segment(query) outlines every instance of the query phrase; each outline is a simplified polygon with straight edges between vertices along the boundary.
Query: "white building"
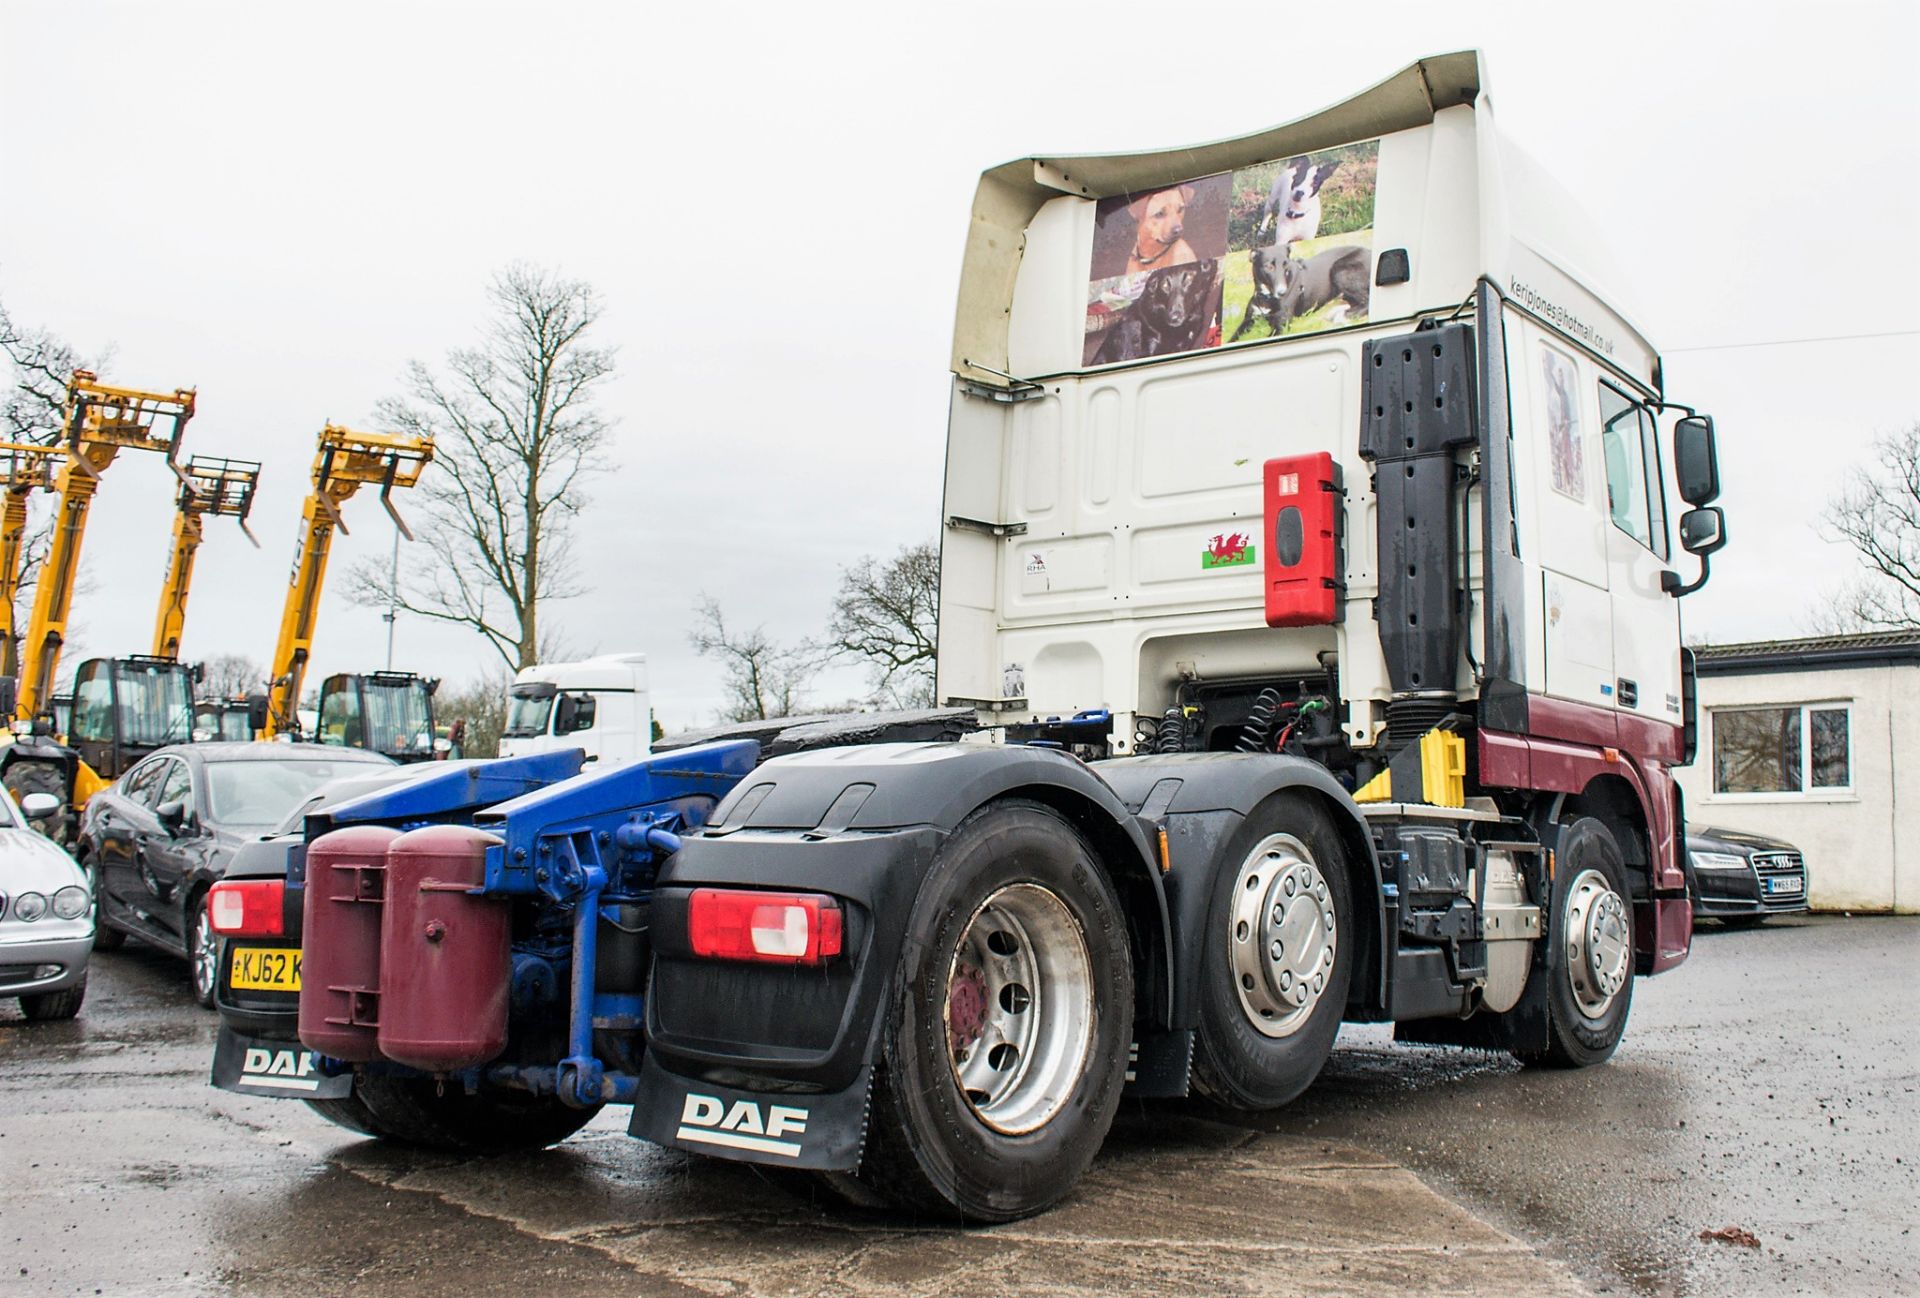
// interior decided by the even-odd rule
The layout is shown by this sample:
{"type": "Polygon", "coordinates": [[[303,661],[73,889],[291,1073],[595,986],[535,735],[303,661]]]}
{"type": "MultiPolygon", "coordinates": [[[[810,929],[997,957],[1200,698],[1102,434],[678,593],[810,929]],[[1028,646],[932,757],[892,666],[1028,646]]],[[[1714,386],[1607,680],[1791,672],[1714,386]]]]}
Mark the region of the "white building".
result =
{"type": "Polygon", "coordinates": [[[1890,632],[1698,647],[1699,753],[1693,766],[1679,770],[1689,825],[1736,829],[1786,840],[1802,850],[1809,870],[1811,906],[1820,910],[1920,912],[1920,782],[1901,800],[1902,780],[1920,781],[1920,632],[1890,632]]]}

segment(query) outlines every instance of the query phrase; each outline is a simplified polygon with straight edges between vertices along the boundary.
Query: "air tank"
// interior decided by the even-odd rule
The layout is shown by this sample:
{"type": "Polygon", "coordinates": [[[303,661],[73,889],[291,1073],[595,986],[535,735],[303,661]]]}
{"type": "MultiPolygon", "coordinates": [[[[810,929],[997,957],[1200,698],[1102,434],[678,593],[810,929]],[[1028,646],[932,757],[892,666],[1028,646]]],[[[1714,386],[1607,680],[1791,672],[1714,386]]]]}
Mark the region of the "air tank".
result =
{"type": "Polygon", "coordinates": [[[439,825],[413,830],[395,839],[386,850],[386,901],[380,951],[381,989],[377,1042],[380,1053],[392,1061],[430,1072],[451,1072],[479,1064],[498,1056],[506,1044],[510,977],[510,912],[507,900],[476,893],[484,881],[486,849],[501,840],[469,826],[439,825]]]}
{"type": "Polygon", "coordinates": [[[365,1062],[379,1058],[375,1035],[379,1006],[381,932],[388,848],[401,834],[385,826],[354,826],[328,832],[308,846],[303,914],[303,953],[297,1029],[301,1042],[319,1054],[346,1061],[365,1062]]]}

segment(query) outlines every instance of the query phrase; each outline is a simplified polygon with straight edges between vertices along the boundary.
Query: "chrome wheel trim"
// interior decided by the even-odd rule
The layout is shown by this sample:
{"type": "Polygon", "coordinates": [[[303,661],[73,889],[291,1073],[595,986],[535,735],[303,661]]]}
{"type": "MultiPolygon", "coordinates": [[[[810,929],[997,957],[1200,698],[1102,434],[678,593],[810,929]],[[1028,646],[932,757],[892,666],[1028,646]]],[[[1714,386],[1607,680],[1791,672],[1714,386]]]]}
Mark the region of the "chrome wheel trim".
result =
{"type": "Polygon", "coordinates": [[[1333,974],[1339,939],[1336,913],[1329,886],[1305,844],[1293,835],[1273,834],[1259,842],[1237,871],[1224,936],[1238,1001],[1251,1027],[1268,1038],[1285,1038],[1297,1032],[1313,1014],[1333,974]]]}
{"type": "Polygon", "coordinates": [[[1016,1135],[1042,1128],[1069,1100],[1092,1054],[1095,1014],[1091,957],[1079,922],[1058,895],[1035,883],[1016,883],[994,891],[970,917],[950,961],[942,1017],[949,1062],[962,1097],[978,1120],[999,1133],[1016,1135]]]}
{"type": "Polygon", "coordinates": [[[217,977],[218,961],[218,939],[211,926],[211,922],[203,899],[197,911],[191,934],[190,953],[193,979],[196,990],[204,1000],[212,997],[217,977]]]}
{"type": "Polygon", "coordinates": [[[1566,910],[1566,964],[1574,1000],[1581,1013],[1594,1020],[1604,1016],[1632,975],[1632,938],[1629,906],[1600,871],[1588,868],[1576,876],[1569,888],[1566,910]]]}

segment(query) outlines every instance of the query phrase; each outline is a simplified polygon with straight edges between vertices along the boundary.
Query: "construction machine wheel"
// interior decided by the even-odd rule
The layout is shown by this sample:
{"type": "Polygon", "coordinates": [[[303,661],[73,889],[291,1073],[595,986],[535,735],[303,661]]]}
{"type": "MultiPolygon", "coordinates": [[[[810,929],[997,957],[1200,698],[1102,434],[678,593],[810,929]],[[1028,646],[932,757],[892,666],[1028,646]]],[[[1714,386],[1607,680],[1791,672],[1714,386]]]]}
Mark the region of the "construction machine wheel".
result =
{"type": "MultiPolygon", "coordinates": [[[[421,1077],[369,1076],[356,1079],[352,1097],[364,1108],[375,1135],[403,1143],[455,1153],[496,1154],[539,1149],[559,1143],[589,1122],[599,1110],[571,1108],[553,1097],[536,1096],[525,1092],[487,1089],[471,1095],[457,1082],[421,1077]]],[[[329,1119],[352,1127],[330,1112],[329,1119]]]]}
{"type": "Polygon", "coordinates": [[[62,809],[52,817],[29,823],[51,840],[63,846],[67,845],[70,796],[67,771],[56,762],[26,758],[18,758],[7,765],[0,779],[18,804],[31,794],[44,793],[58,798],[62,809]]]}
{"type": "Polygon", "coordinates": [[[1580,817],[1562,829],[1557,849],[1545,976],[1549,1016],[1547,1044],[1540,1050],[1515,1053],[1529,1065],[1565,1068],[1586,1067],[1603,1062],[1614,1052],[1625,1030],[1632,997],[1634,974],[1634,944],[1632,904],[1622,853],[1610,830],[1596,817],[1580,817]]]}
{"type": "Polygon", "coordinates": [[[1207,1099],[1231,1108],[1254,1111],[1276,1108],[1293,1100],[1314,1081],[1329,1056],[1343,1018],[1357,949],[1346,849],[1328,812],[1310,796],[1281,792],[1254,809],[1225,849],[1215,878],[1202,955],[1200,1018],[1192,1076],[1193,1088],[1207,1099]]]}
{"type": "Polygon", "coordinates": [[[1005,1222],[1045,1209],[1065,1197],[1088,1167],[1110,1128],[1122,1091],[1134,1016],[1132,958],[1120,899],[1085,838],[1059,813],[1037,803],[1007,799],[974,812],[944,844],[914,903],[882,1033],[871,1104],[871,1127],[862,1165],[854,1178],[829,1178],[849,1198],[950,1220],[1005,1222]]]}

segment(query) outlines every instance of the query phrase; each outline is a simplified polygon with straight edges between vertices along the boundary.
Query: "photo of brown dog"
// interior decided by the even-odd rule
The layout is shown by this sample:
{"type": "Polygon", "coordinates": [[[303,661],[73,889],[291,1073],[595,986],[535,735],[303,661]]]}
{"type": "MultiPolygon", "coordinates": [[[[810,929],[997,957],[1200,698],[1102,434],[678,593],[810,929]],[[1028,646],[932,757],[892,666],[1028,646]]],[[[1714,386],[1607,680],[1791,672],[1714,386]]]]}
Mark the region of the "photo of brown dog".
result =
{"type": "Polygon", "coordinates": [[[1096,204],[1094,242],[1090,270],[1084,363],[1110,363],[1219,345],[1219,261],[1227,247],[1227,210],[1233,176],[1223,173],[1141,192],[1109,196],[1096,204]],[[1151,293],[1154,303],[1142,302],[1151,293]]]}

